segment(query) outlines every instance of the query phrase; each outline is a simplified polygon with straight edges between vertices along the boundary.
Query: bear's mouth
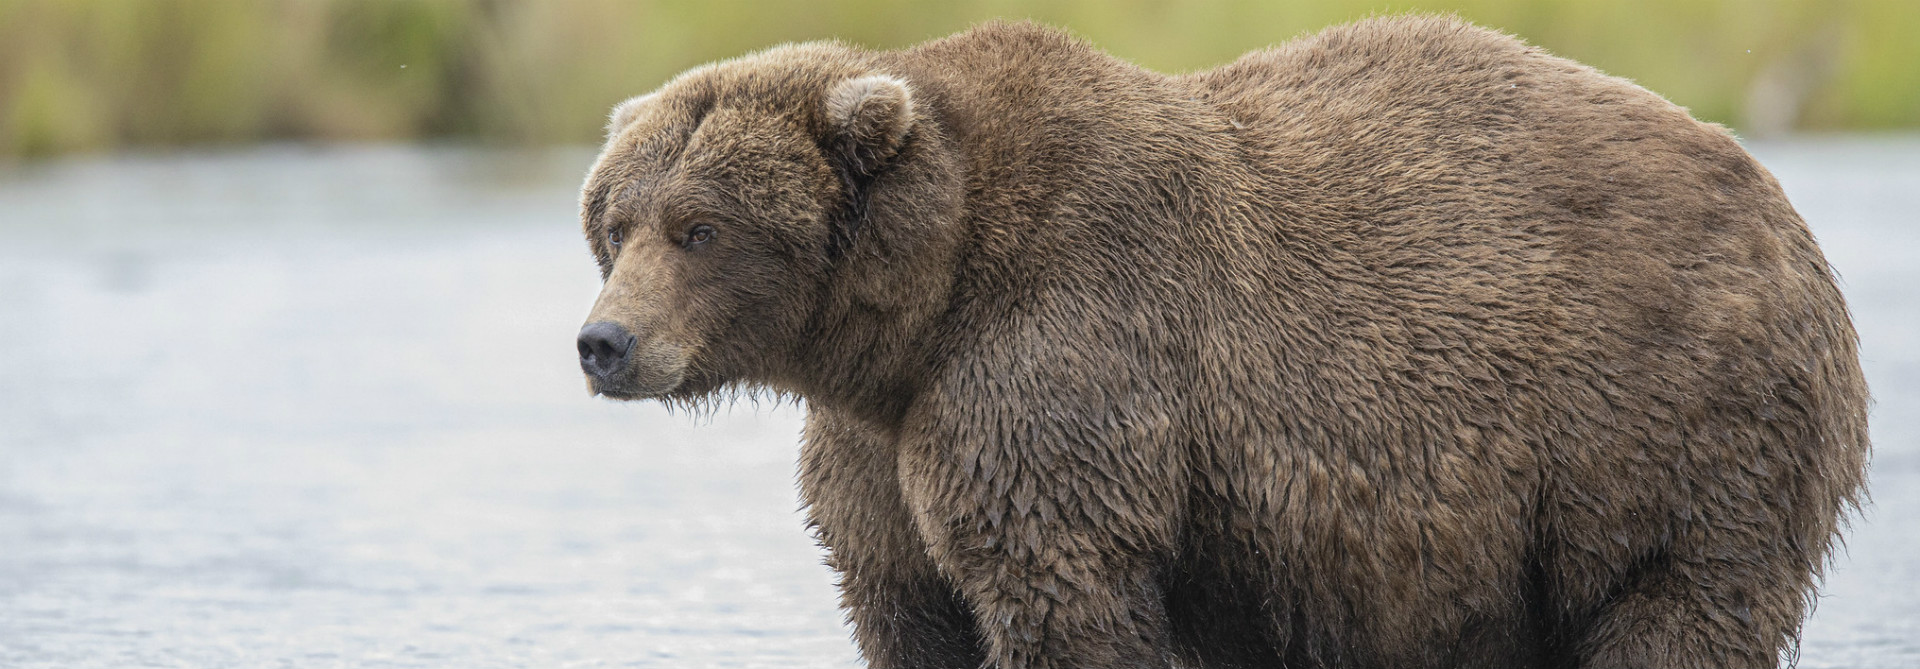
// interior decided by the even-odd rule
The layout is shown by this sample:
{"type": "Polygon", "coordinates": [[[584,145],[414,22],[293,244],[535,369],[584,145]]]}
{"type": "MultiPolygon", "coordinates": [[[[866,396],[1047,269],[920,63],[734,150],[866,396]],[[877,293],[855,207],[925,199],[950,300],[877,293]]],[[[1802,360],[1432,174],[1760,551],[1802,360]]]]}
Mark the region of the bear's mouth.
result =
{"type": "Polygon", "coordinates": [[[697,373],[682,373],[674,385],[664,390],[652,391],[643,390],[622,384],[614,385],[602,384],[593,388],[593,392],[598,396],[621,401],[633,401],[656,400],[670,403],[681,402],[697,402],[710,397],[728,386],[727,382],[719,378],[697,373]]]}
{"type": "Polygon", "coordinates": [[[613,388],[597,387],[593,389],[595,396],[614,400],[625,401],[633,401],[650,399],[654,396],[613,388]]]}
{"type": "Polygon", "coordinates": [[[687,385],[687,375],[681,370],[676,369],[666,374],[653,375],[653,378],[640,379],[630,370],[625,374],[612,378],[590,378],[590,388],[594,394],[611,399],[627,401],[653,399],[668,399],[681,393],[683,388],[687,385]]]}
{"type": "Polygon", "coordinates": [[[624,350],[617,341],[607,346],[590,346],[582,344],[582,369],[587,376],[590,393],[617,400],[666,399],[679,393],[694,374],[690,374],[690,360],[685,348],[658,341],[639,341],[627,335],[624,350]]]}

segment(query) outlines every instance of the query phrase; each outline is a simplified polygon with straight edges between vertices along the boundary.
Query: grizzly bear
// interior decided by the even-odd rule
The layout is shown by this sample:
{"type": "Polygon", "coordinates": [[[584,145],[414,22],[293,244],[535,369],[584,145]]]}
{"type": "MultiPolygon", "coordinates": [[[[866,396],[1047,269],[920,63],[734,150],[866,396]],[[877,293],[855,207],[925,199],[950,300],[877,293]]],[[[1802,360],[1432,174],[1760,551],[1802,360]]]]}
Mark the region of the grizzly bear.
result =
{"type": "Polygon", "coordinates": [[[1838,526],[1862,490],[1868,400],[1848,314],[1822,253],[1772,177],[1723,130],[1627,82],[1449,17],[1369,19],[1248,55],[1222,68],[1173,77],[1143,70],[1051,28],[998,22],[901,51],[873,52],[835,43],[790,45],[697,69],[617,108],[582,195],[584,229],[605,281],[577,345],[595,393],[700,407],[742,389],[804,399],[807,414],[799,487],[863,656],[872,667],[1757,667],[1788,660],[1838,526]]]}

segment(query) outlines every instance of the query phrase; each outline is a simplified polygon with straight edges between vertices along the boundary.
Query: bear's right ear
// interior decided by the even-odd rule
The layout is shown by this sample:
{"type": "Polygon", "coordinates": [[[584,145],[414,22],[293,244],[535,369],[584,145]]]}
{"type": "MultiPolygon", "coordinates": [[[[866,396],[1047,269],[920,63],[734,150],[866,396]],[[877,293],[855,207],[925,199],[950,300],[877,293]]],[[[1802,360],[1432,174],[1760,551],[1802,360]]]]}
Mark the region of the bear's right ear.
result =
{"type": "Polygon", "coordinates": [[[869,177],[898,152],[912,128],[914,113],[913,95],[906,82],[895,77],[877,74],[846,80],[834,86],[824,99],[826,117],[850,172],[869,177]]]}
{"type": "Polygon", "coordinates": [[[606,130],[607,139],[612,139],[639,117],[639,113],[658,93],[649,93],[631,98],[615,106],[610,114],[606,130]]]}

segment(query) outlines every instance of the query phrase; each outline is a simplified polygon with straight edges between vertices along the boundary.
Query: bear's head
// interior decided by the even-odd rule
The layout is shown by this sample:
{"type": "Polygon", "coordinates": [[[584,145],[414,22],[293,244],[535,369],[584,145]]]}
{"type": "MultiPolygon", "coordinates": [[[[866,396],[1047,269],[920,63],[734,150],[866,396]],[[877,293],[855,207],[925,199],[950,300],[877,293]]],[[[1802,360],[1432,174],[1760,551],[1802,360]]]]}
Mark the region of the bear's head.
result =
{"type": "Polygon", "coordinates": [[[621,103],[612,113],[606,146],[587,178],[582,195],[583,228],[605,284],[576,343],[592,391],[611,398],[695,401],[732,385],[752,385],[806,396],[843,394],[884,381],[936,313],[951,280],[960,184],[957,158],[908,80],[877,67],[871,55],[839,44],[819,43],[784,47],[686,72],[655,92],[621,103]]]}

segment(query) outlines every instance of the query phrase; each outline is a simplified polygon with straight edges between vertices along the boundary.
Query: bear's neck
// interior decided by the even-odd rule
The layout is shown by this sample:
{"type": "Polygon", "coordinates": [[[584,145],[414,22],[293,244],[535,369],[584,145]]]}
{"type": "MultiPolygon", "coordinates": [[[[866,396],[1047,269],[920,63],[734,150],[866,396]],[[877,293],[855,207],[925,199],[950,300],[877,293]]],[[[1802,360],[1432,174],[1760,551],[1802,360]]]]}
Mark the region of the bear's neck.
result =
{"type": "Polygon", "coordinates": [[[817,404],[888,427],[896,425],[938,367],[937,351],[944,350],[941,320],[953,311],[955,281],[973,224],[967,219],[967,172],[949,120],[938,111],[939,97],[931,94],[899,151],[860,193],[858,226],[821,285],[813,315],[784,363],[785,371],[774,385],[817,404]]]}
{"type": "MultiPolygon", "coordinates": [[[[912,300],[880,305],[849,298],[843,286],[829,286],[822,300],[827,304],[791,356],[789,373],[775,385],[804,398],[811,405],[830,408],[837,414],[858,418],[889,429],[897,426],[938,367],[937,352],[945,349],[940,340],[940,316],[947,311],[948,290],[928,287],[912,300]]],[[[904,278],[901,283],[917,283],[904,278]]]]}

